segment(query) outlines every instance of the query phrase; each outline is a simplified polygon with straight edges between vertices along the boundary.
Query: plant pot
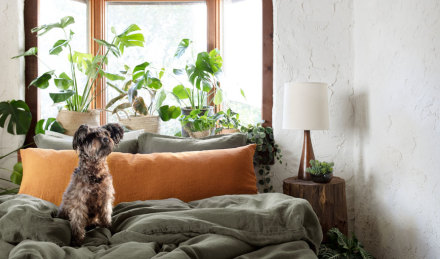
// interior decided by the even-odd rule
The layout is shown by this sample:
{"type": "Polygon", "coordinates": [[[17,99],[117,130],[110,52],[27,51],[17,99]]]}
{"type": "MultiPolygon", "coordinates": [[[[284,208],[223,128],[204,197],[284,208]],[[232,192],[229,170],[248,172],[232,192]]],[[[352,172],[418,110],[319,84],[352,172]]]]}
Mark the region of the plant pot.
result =
{"type": "Polygon", "coordinates": [[[240,132],[238,129],[223,129],[217,134],[232,134],[240,132]]]}
{"type": "Polygon", "coordinates": [[[100,126],[100,111],[96,110],[91,110],[87,112],[80,112],[64,110],[59,110],[58,114],[56,119],[66,131],[63,133],[72,137],[76,131],[81,125],[86,124],[89,126],[94,127],[100,126]]]}
{"type": "Polygon", "coordinates": [[[139,130],[143,129],[146,132],[155,133],[159,133],[160,129],[160,123],[159,116],[156,116],[149,115],[145,116],[130,116],[129,118],[123,119],[122,118],[118,121],[122,124],[131,130],[139,130]]]}
{"type": "Polygon", "coordinates": [[[333,173],[328,173],[330,174],[326,174],[322,175],[323,174],[318,175],[310,174],[311,176],[312,181],[318,183],[326,183],[330,182],[333,176],[333,173]]]}
{"type": "Polygon", "coordinates": [[[203,138],[211,135],[212,131],[210,130],[207,130],[203,131],[193,132],[189,131],[187,132],[189,136],[189,137],[198,139],[199,138],[203,138]]]}
{"type": "MultiPolygon", "coordinates": [[[[212,106],[207,106],[209,107],[204,107],[199,114],[199,115],[203,115],[208,109],[208,115],[214,115],[214,107],[212,106]]],[[[185,108],[181,108],[181,114],[184,115],[189,115],[193,109],[190,107],[183,107],[185,108]]],[[[184,128],[182,125],[181,132],[182,137],[190,137],[190,136],[184,128]]],[[[214,135],[215,133],[215,127],[210,133],[208,136],[210,135],[214,135]]],[[[192,126],[188,122],[185,126],[185,127],[189,127],[192,126]]]]}

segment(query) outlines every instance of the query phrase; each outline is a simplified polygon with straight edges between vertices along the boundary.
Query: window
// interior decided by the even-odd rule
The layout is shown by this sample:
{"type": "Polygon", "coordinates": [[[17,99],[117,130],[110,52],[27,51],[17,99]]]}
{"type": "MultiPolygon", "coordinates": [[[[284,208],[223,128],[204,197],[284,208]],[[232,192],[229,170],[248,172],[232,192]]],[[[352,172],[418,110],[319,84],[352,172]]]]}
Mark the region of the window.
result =
{"type": "MultiPolygon", "coordinates": [[[[143,30],[146,40],[146,49],[128,49],[122,58],[117,61],[110,59],[107,70],[116,71],[125,64],[136,65],[139,60],[166,64],[167,60],[162,60],[166,51],[173,52],[178,41],[182,38],[191,38],[197,45],[197,51],[219,48],[224,59],[224,76],[222,83],[229,99],[224,108],[230,107],[239,112],[244,122],[256,122],[262,117],[271,125],[272,92],[272,0],[266,0],[154,0],[37,0],[25,0],[25,26],[26,30],[39,24],[48,23],[67,15],[74,15],[76,22],[72,29],[75,33],[74,47],[79,51],[97,53],[98,46],[92,39],[108,38],[112,26],[119,30],[132,23],[138,24],[143,30]],[[240,88],[246,93],[246,100],[241,96],[240,88]]],[[[34,89],[26,89],[26,101],[34,111],[41,104],[40,117],[56,117],[56,108],[47,104],[52,102],[48,96],[48,91],[40,92],[40,98],[34,89]]],[[[36,72],[45,70],[44,64],[35,60],[31,57],[26,57],[26,83],[29,84],[31,80],[37,76],[36,72]]],[[[50,38],[46,35],[38,41],[40,53],[46,53],[58,36],[54,34],[50,38]]],[[[98,97],[94,105],[95,109],[105,107],[106,100],[116,94],[109,90],[98,97]]],[[[35,35],[26,32],[26,48],[36,45],[35,35]]],[[[41,57],[46,63],[57,64],[53,59],[62,57],[41,57]]],[[[102,122],[115,120],[114,117],[103,115],[102,122]]],[[[60,65],[55,67],[61,71],[67,70],[60,65]]],[[[104,82],[99,82],[102,89],[104,82]]],[[[34,115],[35,121],[37,117],[35,111],[34,115]]]]}

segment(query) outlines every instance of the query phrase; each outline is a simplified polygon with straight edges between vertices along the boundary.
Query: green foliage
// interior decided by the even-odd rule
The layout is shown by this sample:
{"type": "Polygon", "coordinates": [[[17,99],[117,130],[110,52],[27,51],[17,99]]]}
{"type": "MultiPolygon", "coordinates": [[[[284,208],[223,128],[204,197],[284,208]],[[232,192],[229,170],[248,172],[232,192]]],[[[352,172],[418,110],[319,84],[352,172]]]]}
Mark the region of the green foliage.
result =
{"type": "Polygon", "coordinates": [[[27,133],[29,129],[32,117],[32,115],[28,106],[24,101],[20,100],[12,100],[0,102],[0,127],[4,128],[6,123],[7,118],[9,118],[7,128],[7,132],[11,134],[23,135],[27,133]]]}
{"type": "Polygon", "coordinates": [[[106,109],[112,109],[112,113],[118,115],[119,112],[123,112],[128,115],[127,109],[133,109],[135,116],[139,114],[144,116],[148,115],[152,115],[157,111],[160,117],[163,121],[167,121],[171,119],[176,119],[180,114],[180,108],[175,106],[162,105],[167,96],[166,92],[162,88],[161,78],[165,72],[164,68],[158,69],[151,67],[149,62],[144,62],[137,65],[131,70],[127,65],[124,66],[125,70],[121,71],[118,76],[118,80],[123,81],[118,85],[108,82],[107,84],[118,92],[120,94],[107,102],[106,109]],[[139,95],[146,92],[149,101],[148,105],[145,101],[147,98],[139,95]]]}
{"type": "Polygon", "coordinates": [[[324,161],[322,162],[321,162],[317,160],[310,160],[310,163],[311,167],[309,167],[306,169],[306,173],[307,172],[314,175],[322,175],[329,174],[333,172],[333,169],[334,163],[332,162],[329,163],[324,161]]]}
{"type": "Polygon", "coordinates": [[[61,133],[61,134],[65,132],[65,130],[61,125],[59,122],[57,122],[55,118],[50,118],[46,119],[42,119],[37,122],[35,129],[35,135],[40,134],[45,134],[45,131],[48,130],[56,132],[61,133]]]}
{"type": "Polygon", "coordinates": [[[275,141],[273,133],[273,129],[270,127],[263,127],[261,124],[249,125],[247,127],[243,126],[240,128],[241,132],[247,133],[247,144],[257,144],[256,151],[254,157],[254,164],[260,176],[259,184],[264,187],[263,192],[269,192],[273,191],[273,188],[270,177],[270,165],[274,164],[275,159],[282,165],[282,156],[281,151],[275,141]]]}
{"type": "MultiPolygon", "coordinates": [[[[201,109],[206,106],[209,98],[213,97],[213,101],[215,105],[222,103],[223,99],[223,93],[219,85],[218,77],[222,70],[223,61],[219,51],[215,49],[209,52],[202,52],[198,53],[195,62],[188,62],[184,68],[173,68],[173,75],[180,76],[186,73],[186,79],[192,86],[188,87],[186,82],[178,85],[174,87],[173,92],[176,98],[182,105],[196,109],[201,109]]],[[[185,52],[192,42],[188,39],[183,39],[179,44],[174,56],[174,57],[178,58],[184,55],[185,52]]]]}
{"type": "Polygon", "coordinates": [[[220,132],[223,129],[239,129],[241,125],[240,122],[238,113],[234,112],[229,108],[228,109],[226,112],[222,111],[218,112],[220,113],[217,113],[223,115],[221,119],[219,121],[218,126],[216,130],[216,132],[220,132]]]}
{"type": "Polygon", "coordinates": [[[352,238],[348,238],[343,234],[336,228],[333,228],[328,231],[329,242],[321,245],[318,254],[318,258],[323,259],[334,259],[338,258],[349,259],[374,259],[374,257],[365,250],[354,234],[353,233],[352,238]]]}
{"type": "MultiPolygon", "coordinates": [[[[70,44],[74,34],[72,31],[67,32],[67,27],[75,22],[74,18],[70,16],[66,16],[56,23],[42,25],[31,30],[33,32],[38,32],[39,37],[54,29],[63,30],[65,38],[57,40],[49,51],[50,55],[58,55],[66,50],[68,51],[67,60],[70,66],[70,74],[69,76],[64,72],[56,76],[55,70],[51,70],[43,74],[32,81],[30,85],[43,89],[48,88],[52,81],[59,90],[59,92],[49,94],[54,103],[65,103],[64,107],[71,111],[85,112],[89,109],[90,105],[98,95],[96,84],[100,77],[104,77],[111,81],[121,80],[125,77],[103,71],[104,65],[108,63],[108,56],[111,52],[116,58],[121,56],[126,47],[143,46],[144,40],[144,36],[139,32],[140,28],[134,24],[131,25],[120,34],[116,34],[112,29],[115,35],[110,43],[104,40],[94,39],[102,48],[104,55],[100,51],[94,56],[90,54],[73,51],[70,44]],[[82,92],[79,91],[77,76],[78,71],[86,75],[87,78],[82,92]]],[[[37,55],[37,47],[32,47],[24,53],[12,58],[18,58],[22,56],[37,55]]]]}
{"type": "Polygon", "coordinates": [[[218,113],[213,115],[208,115],[209,111],[210,110],[208,110],[204,112],[199,109],[196,109],[191,111],[189,115],[181,115],[179,119],[181,123],[185,130],[193,132],[197,132],[202,131],[209,130],[215,127],[216,123],[223,115],[218,113]]]}

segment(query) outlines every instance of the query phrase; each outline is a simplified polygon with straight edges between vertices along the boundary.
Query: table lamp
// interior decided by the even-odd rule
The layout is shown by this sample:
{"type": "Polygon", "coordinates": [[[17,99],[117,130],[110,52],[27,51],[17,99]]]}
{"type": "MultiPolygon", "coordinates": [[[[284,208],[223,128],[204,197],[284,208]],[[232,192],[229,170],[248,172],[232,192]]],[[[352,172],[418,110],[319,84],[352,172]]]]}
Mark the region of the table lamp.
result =
{"type": "Polygon", "coordinates": [[[303,147],[298,174],[298,179],[309,180],[311,179],[310,174],[306,172],[306,168],[310,166],[310,160],[315,160],[310,134],[310,130],[325,130],[329,128],[328,99],[328,91],[326,83],[312,82],[303,82],[299,83],[286,83],[284,89],[283,129],[299,129],[304,130],[304,138],[303,147]]]}

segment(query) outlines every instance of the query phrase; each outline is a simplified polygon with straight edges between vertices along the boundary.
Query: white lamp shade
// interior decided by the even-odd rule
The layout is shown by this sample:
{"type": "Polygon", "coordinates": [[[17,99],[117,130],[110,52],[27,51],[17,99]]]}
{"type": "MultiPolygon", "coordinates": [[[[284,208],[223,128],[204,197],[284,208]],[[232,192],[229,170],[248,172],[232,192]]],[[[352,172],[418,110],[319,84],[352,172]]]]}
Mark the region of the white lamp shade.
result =
{"type": "Polygon", "coordinates": [[[286,83],[284,89],[283,129],[324,130],[329,128],[328,97],[327,83],[305,82],[307,83],[286,83]]]}

